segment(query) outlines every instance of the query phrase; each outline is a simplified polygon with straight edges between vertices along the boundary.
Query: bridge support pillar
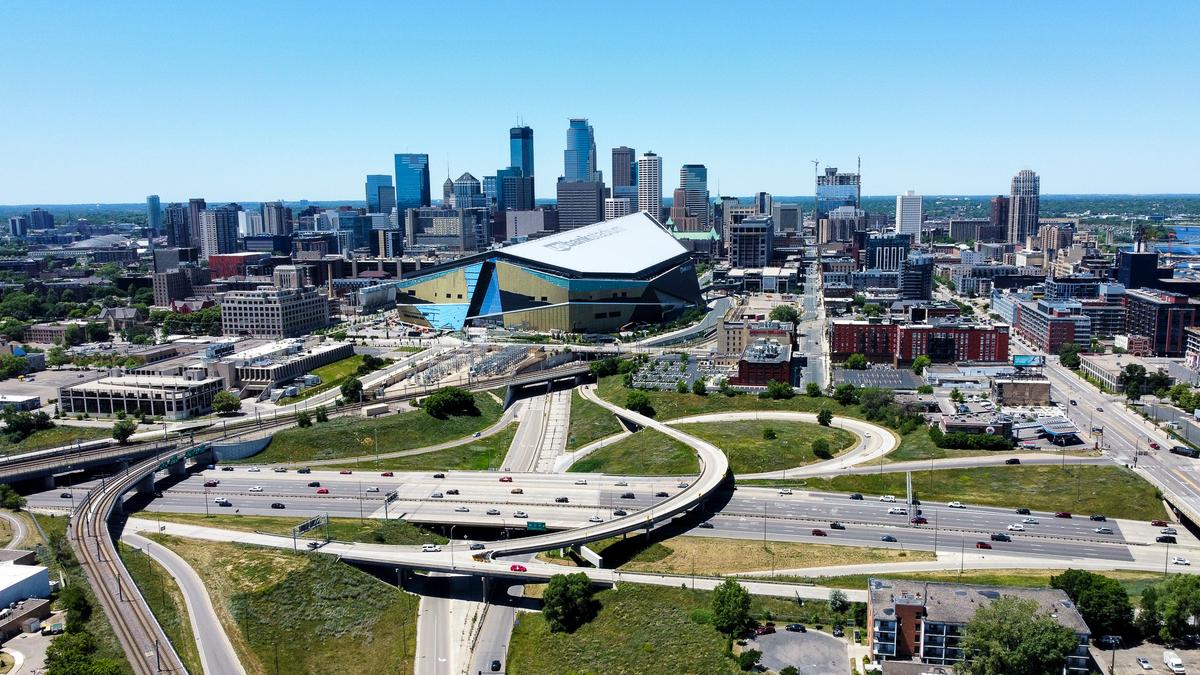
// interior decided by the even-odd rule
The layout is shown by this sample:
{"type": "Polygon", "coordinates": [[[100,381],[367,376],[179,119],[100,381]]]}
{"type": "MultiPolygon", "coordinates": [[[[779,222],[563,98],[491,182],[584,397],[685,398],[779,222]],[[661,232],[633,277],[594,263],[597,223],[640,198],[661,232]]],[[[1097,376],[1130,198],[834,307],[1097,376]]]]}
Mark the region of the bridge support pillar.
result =
{"type": "Polygon", "coordinates": [[[55,486],[55,476],[52,474],[41,478],[39,480],[41,484],[41,489],[46,490],[52,490],[55,486]]]}
{"type": "Polygon", "coordinates": [[[140,495],[153,495],[155,486],[154,473],[150,473],[140,479],[136,485],[136,492],[140,495]]]}
{"type": "Polygon", "coordinates": [[[503,405],[503,409],[507,410],[507,408],[511,406],[515,398],[514,387],[510,386],[506,388],[506,390],[503,405]]]}
{"type": "Polygon", "coordinates": [[[181,459],[181,460],[173,464],[168,467],[168,474],[172,476],[182,476],[186,474],[186,460],[181,459]]]}

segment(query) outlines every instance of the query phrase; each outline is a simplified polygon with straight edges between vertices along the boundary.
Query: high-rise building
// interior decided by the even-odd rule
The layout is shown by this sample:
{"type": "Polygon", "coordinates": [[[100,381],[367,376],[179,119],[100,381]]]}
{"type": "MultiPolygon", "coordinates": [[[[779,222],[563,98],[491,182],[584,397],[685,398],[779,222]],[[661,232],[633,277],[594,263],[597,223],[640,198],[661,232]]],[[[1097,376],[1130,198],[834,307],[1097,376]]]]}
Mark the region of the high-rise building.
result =
{"type": "Polygon", "coordinates": [[[908,256],[912,238],[909,233],[896,233],[889,235],[879,235],[867,237],[864,246],[866,255],[864,262],[867,269],[875,269],[887,271],[894,271],[899,270],[908,256]]]}
{"type": "Polygon", "coordinates": [[[614,188],[620,187],[633,186],[637,185],[636,151],[632,148],[625,146],[621,146],[612,149],[612,184],[614,188]]]}
{"type": "Polygon", "coordinates": [[[442,197],[442,201],[441,206],[444,208],[452,208],[454,205],[454,181],[448,176],[443,184],[442,197]]]}
{"type": "Polygon", "coordinates": [[[534,191],[534,176],[523,175],[518,167],[497,170],[497,198],[496,209],[498,213],[508,210],[517,210],[524,211],[533,209],[535,204],[534,191]]]}
{"type": "Polygon", "coordinates": [[[396,204],[401,210],[431,205],[430,178],[427,154],[419,154],[403,153],[394,155],[395,163],[395,194],[396,204]]]}
{"type": "Polygon", "coordinates": [[[867,216],[863,210],[852,206],[844,205],[833,209],[820,219],[818,237],[818,243],[827,243],[839,241],[853,241],[856,232],[865,232],[867,228],[867,216]]]}
{"type": "Polygon", "coordinates": [[[469,173],[465,173],[453,182],[453,189],[456,208],[481,208],[487,206],[487,202],[481,188],[481,182],[469,173]]]}
{"type": "MultiPolygon", "coordinates": [[[[387,213],[391,210],[385,211],[381,202],[380,189],[385,187],[392,190],[392,177],[389,175],[367,175],[365,187],[366,193],[367,213],[387,213]]],[[[394,190],[391,195],[394,202],[394,190]]]]}
{"type": "Polygon", "coordinates": [[[612,220],[632,213],[632,209],[629,199],[624,197],[620,198],[606,198],[604,201],[604,220],[612,220]]]}
{"type": "Polygon", "coordinates": [[[211,255],[236,252],[238,237],[238,214],[241,209],[234,204],[212,209],[205,209],[199,213],[200,230],[199,235],[201,252],[206,257],[211,255]]]}
{"type": "MultiPolygon", "coordinates": [[[[680,188],[684,190],[687,208],[691,216],[696,218],[697,231],[705,231],[709,229],[710,223],[710,201],[707,183],[707,168],[702,164],[684,164],[680,171],[680,188]]],[[[769,208],[765,215],[770,215],[769,208]]]]}
{"type": "Polygon", "coordinates": [[[797,233],[801,232],[803,225],[803,212],[800,204],[792,204],[774,203],[772,209],[772,216],[775,222],[777,232],[792,232],[797,233]]]}
{"type": "Polygon", "coordinates": [[[200,213],[208,208],[205,199],[201,198],[193,198],[189,200],[188,209],[188,233],[191,239],[190,243],[178,243],[177,246],[183,246],[190,245],[200,248],[200,213]]]}
{"type": "Polygon", "coordinates": [[[566,147],[564,154],[564,170],[563,179],[569,182],[601,181],[596,169],[596,148],[594,138],[594,131],[586,118],[572,118],[569,122],[566,147]]]}
{"type": "Polygon", "coordinates": [[[1126,316],[1125,330],[1128,335],[1147,336],[1155,356],[1176,358],[1184,356],[1186,345],[1185,328],[1197,325],[1197,316],[1200,311],[1200,303],[1181,293],[1147,288],[1125,290],[1124,297],[1126,316]]]}
{"type": "Polygon", "coordinates": [[[896,222],[895,231],[900,234],[908,234],[916,245],[921,243],[921,232],[923,219],[922,202],[922,196],[914,194],[913,190],[908,190],[905,194],[896,196],[896,222]]]}
{"type": "Polygon", "coordinates": [[[162,232],[162,212],[160,199],[158,195],[150,195],[146,197],[147,213],[147,225],[150,231],[151,238],[162,232]]]}
{"type": "Polygon", "coordinates": [[[761,191],[755,194],[755,204],[758,210],[759,214],[766,215],[771,215],[773,212],[773,203],[772,194],[761,191]]]}
{"type": "Polygon", "coordinates": [[[668,223],[671,229],[676,232],[698,232],[703,231],[699,226],[698,218],[690,213],[687,202],[687,193],[681,186],[673,192],[672,206],[670,210],[668,223]]]}
{"type": "Polygon", "coordinates": [[[932,300],[934,256],[930,254],[913,251],[908,254],[900,269],[902,298],[906,300],[932,300]]]}
{"type": "Polygon", "coordinates": [[[774,225],[771,216],[755,215],[743,218],[739,223],[732,225],[729,231],[729,261],[731,266],[737,268],[754,268],[763,267],[769,264],[773,251],[774,225]]]}
{"type": "Polygon", "coordinates": [[[529,126],[510,128],[510,166],[519,170],[521,175],[530,178],[534,177],[534,159],[533,130],[529,126]]]}
{"type": "Polygon", "coordinates": [[[662,201],[662,185],[661,158],[652,152],[646,152],[637,161],[638,211],[646,211],[656,220],[661,219],[662,201]]]}
{"type": "Polygon", "coordinates": [[[8,233],[10,237],[17,238],[22,238],[28,236],[28,230],[29,220],[27,216],[21,215],[10,217],[8,221],[8,233]]]}
{"type": "Polygon", "coordinates": [[[265,202],[261,205],[260,210],[262,217],[262,229],[264,233],[275,235],[286,235],[292,233],[291,218],[291,211],[284,206],[282,202],[265,202]]]}
{"type": "Polygon", "coordinates": [[[51,213],[40,208],[33,208],[29,214],[29,225],[32,230],[41,230],[52,229],[54,226],[54,218],[51,213]]]}
{"type": "Polygon", "coordinates": [[[191,239],[189,223],[188,207],[180,203],[169,203],[164,212],[164,225],[169,247],[191,247],[191,239]]]}
{"type": "Polygon", "coordinates": [[[823,218],[832,210],[841,206],[850,206],[861,209],[861,179],[858,173],[839,173],[836,167],[826,167],[824,174],[817,177],[816,196],[817,219],[823,218]]]}
{"type": "Polygon", "coordinates": [[[1031,170],[1026,169],[1018,172],[1012,179],[1009,203],[1008,234],[1007,242],[1012,243],[1024,243],[1027,236],[1037,235],[1040,203],[1040,180],[1036,173],[1031,170]]]}
{"type": "Polygon", "coordinates": [[[564,179],[557,182],[557,209],[559,216],[559,229],[564,230],[587,226],[603,220],[605,194],[604,183],[596,181],[568,181],[564,179]]]}

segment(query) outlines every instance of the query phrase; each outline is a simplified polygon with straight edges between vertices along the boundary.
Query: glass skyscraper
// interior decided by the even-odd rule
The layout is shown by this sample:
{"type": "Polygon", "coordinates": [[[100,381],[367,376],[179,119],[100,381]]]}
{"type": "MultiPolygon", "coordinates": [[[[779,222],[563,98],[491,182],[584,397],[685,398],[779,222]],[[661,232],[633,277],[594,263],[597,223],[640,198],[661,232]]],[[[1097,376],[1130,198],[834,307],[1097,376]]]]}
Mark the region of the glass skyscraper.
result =
{"type": "Polygon", "coordinates": [[[365,187],[366,191],[367,213],[386,213],[381,210],[380,191],[381,187],[392,188],[392,177],[389,175],[367,175],[365,187]]]}
{"type": "Polygon", "coordinates": [[[409,208],[415,208],[431,205],[430,178],[427,154],[404,154],[395,154],[395,197],[397,207],[402,211],[409,208]]]}
{"type": "Polygon", "coordinates": [[[520,170],[522,176],[534,176],[533,131],[530,127],[515,127],[510,129],[510,167],[514,167],[520,170]]]}
{"type": "Polygon", "coordinates": [[[708,230],[709,224],[709,194],[707,184],[707,170],[704,164],[684,164],[680,172],[680,186],[685,192],[687,208],[691,215],[697,218],[700,231],[708,230]]]}
{"type": "Polygon", "coordinates": [[[161,234],[163,225],[161,203],[158,195],[150,195],[146,197],[147,211],[147,224],[150,230],[151,237],[161,234]]]}
{"type": "Polygon", "coordinates": [[[564,152],[564,170],[563,179],[568,182],[600,181],[596,171],[596,149],[593,129],[586,118],[571,118],[569,124],[566,148],[564,152]]]}
{"type": "Polygon", "coordinates": [[[860,208],[861,183],[859,173],[839,173],[835,167],[826,167],[824,175],[818,175],[816,189],[816,208],[818,217],[823,217],[828,215],[830,211],[842,206],[852,206],[856,208],[860,208]]]}

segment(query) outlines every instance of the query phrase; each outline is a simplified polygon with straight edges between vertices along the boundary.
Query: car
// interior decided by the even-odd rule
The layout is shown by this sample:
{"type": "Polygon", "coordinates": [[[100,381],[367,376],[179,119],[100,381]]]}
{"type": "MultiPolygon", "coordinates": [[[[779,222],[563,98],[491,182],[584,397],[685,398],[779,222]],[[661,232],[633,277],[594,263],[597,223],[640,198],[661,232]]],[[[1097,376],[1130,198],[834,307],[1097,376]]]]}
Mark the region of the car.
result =
{"type": "Polygon", "coordinates": [[[262,492],[264,491],[264,487],[256,485],[249,488],[248,492],[256,492],[254,493],[262,492]]]}
{"type": "Polygon", "coordinates": [[[1172,564],[1177,565],[1186,566],[1190,566],[1190,562],[1188,559],[1178,556],[1174,556],[1172,559],[1172,564]]]}
{"type": "Polygon", "coordinates": [[[950,508],[963,509],[967,508],[961,502],[957,501],[951,501],[946,505],[950,508]]]}
{"type": "Polygon", "coordinates": [[[469,548],[471,550],[483,550],[485,547],[484,543],[476,542],[470,545],[469,548]]]}
{"type": "Polygon", "coordinates": [[[1156,442],[1152,441],[1149,442],[1149,447],[1156,450],[1160,449],[1160,445],[1156,442]]]}
{"type": "Polygon", "coordinates": [[[928,520],[922,516],[915,516],[910,519],[910,523],[916,525],[927,524],[928,520]]]}
{"type": "Polygon", "coordinates": [[[523,494],[523,489],[521,488],[514,488],[510,490],[511,495],[512,494],[523,494]]]}
{"type": "Polygon", "coordinates": [[[878,498],[878,501],[883,502],[892,503],[896,502],[895,496],[891,495],[883,495],[878,498]]]}
{"type": "Polygon", "coordinates": [[[1012,538],[1008,535],[1003,533],[993,533],[989,536],[992,541],[1003,542],[1010,542],[1012,538]]]}
{"type": "Polygon", "coordinates": [[[1108,527],[1098,527],[1093,530],[1096,534],[1112,534],[1114,533],[1112,529],[1108,527]]]}
{"type": "Polygon", "coordinates": [[[318,541],[312,541],[308,542],[307,546],[310,550],[314,550],[320,547],[322,543],[318,541]]]}
{"type": "Polygon", "coordinates": [[[871,436],[870,432],[864,432],[864,437],[867,438],[871,438],[871,436]]]}
{"type": "Polygon", "coordinates": [[[805,633],[807,628],[802,624],[797,623],[793,623],[789,624],[785,627],[786,631],[805,633]]]}
{"type": "Polygon", "coordinates": [[[513,517],[518,518],[526,518],[529,516],[526,512],[518,510],[513,513],[513,517]]]}
{"type": "Polygon", "coordinates": [[[461,513],[465,513],[470,511],[469,507],[465,506],[459,506],[454,509],[455,512],[461,513]]]}
{"type": "Polygon", "coordinates": [[[273,469],[273,472],[278,473],[286,473],[287,471],[288,470],[284,467],[277,467],[273,469]]]}
{"type": "Polygon", "coordinates": [[[832,635],[839,638],[844,636],[844,630],[840,627],[834,627],[832,631],[832,635]]]}
{"type": "Polygon", "coordinates": [[[440,552],[441,548],[439,545],[430,543],[428,544],[423,544],[421,548],[421,552],[440,552]]]}
{"type": "Polygon", "coordinates": [[[1156,543],[1173,544],[1177,543],[1176,537],[1172,535],[1160,535],[1156,537],[1156,543]]]}
{"type": "Polygon", "coordinates": [[[849,495],[849,499],[852,500],[863,500],[864,498],[862,494],[860,493],[853,493],[849,495]]]}
{"type": "Polygon", "coordinates": [[[321,485],[322,484],[318,481],[312,481],[307,484],[308,487],[320,487],[321,485]]]}
{"type": "Polygon", "coordinates": [[[1168,526],[1167,521],[1159,519],[1155,519],[1150,522],[1150,525],[1154,527],[1164,527],[1168,526]]]}
{"type": "Polygon", "coordinates": [[[579,479],[574,482],[575,485],[586,485],[588,484],[587,480],[583,479],[579,479]]]}
{"type": "Polygon", "coordinates": [[[297,473],[300,474],[309,474],[311,473],[311,469],[307,467],[303,467],[299,469],[297,469],[297,473]]]}
{"type": "Polygon", "coordinates": [[[1030,509],[1024,507],[1015,509],[1015,513],[1019,515],[1030,515],[1031,513],[1030,509]]]}
{"type": "Polygon", "coordinates": [[[1054,513],[1056,518],[1067,518],[1065,519],[1073,518],[1071,512],[1062,511],[1054,513]]]}
{"type": "Polygon", "coordinates": [[[840,522],[834,521],[829,524],[830,529],[841,530],[846,530],[845,525],[840,522]]]}
{"type": "Polygon", "coordinates": [[[380,491],[379,487],[375,486],[371,486],[366,488],[365,492],[370,493],[376,493],[380,492],[380,491]]]}
{"type": "Polygon", "coordinates": [[[223,466],[219,469],[222,471],[226,471],[230,472],[235,470],[233,466],[223,466]]]}
{"type": "Polygon", "coordinates": [[[714,525],[710,522],[706,521],[705,522],[701,522],[698,526],[699,528],[704,529],[713,529],[714,525]]]}
{"type": "Polygon", "coordinates": [[[434,491],[430,496],[431,499],[441,499],[444,497],[443,493],[439,491],[434,491]]]}
{"type": "Polygon", "coordinates": [[[286,508],[284,503],[280,502],[274,502],[270,505],[272,509],[284,509],[286,508]]]}
{"type": "Polygon", "coordinates": [[[511,483],[514,479],[510,476],[503,476],[498,479],[499,482],[507,482],[511,483]]]}
{"type": "Polygon", "coordinates": [[[1096,407],[1096,412],[1103,412],[1103,408],[1099,406],[1096,407]]]}
{"type": "Polygon", "coordinates": [[[776,632],[774,626],[769,624],[755,628],[755,635],[760,636],[769,634],[773,634],[776,632]]]}
{"type": "Polygon", "coordinates": [[[589,522],[593,523],[597,523],[604,522],[602,518],[598,516],[593,516],[589,518],[589,522]]]}
{"type": "Polygon", "coordinates": [[[444,491],[448,495],[459,495],[460,493],[459,489],[455,488],[454,488],[444,491]]]}
{"type": "MultiPolygon", "coordinates": [[[[433,474],[433,478],[438,479],[444,479],[446,474],[438,472],[440,473],[437,473],[433,474]]],[[[503,477],[501,480],[504,481],[503,477]]],[[[511,481],[511,478],[508,479],[511,481]]]]}
{"type": "Polygon", "coordinates": [[[893,515],[907,515],[908,513],[907,509],[903,507],[890,507],[887,512],[888,514],[893,515]]]}
{"type": "Polygon", "coordinates": [[[213,501],[219,506],[224,507],[229,507],[233,504],[227,499],[223,498],[219,498],[213,501]]]}
{"type": "Polygon", "coordinates": [[[677,484],[677,488],[682,489],[689,487],[689,483],[685,482],[681,482],[677,484]]]}
{"type": "Polygon", "coordinates": [[[994,547],[988,542],[980,541],[975,544],[975,548],[980,549],[991,549],[994,547]]]}
{"type": "Polygon", "coordinates": [[[883,535],[880,537],[880,541],[887,542],[896,542],[898,541],[895,536],[891,535],[883,535]]]}
{"type": "Polygon", "coordinates": [[[664,498],[669,496],[667,492],[663,491],[659,491],[655,493],[655,497],[664,498]]]}
{"type": "Polygon", "coordinates": [[[1177,535],[1177,530],[1172,527],[1165,527],[1160,530],[1160,534],[1169,535],[1177,535]]]}
{"type": "Polygon", "coordinates": [[[1102,522],[1106,522],[1106,516],[1097,514],[1094,514],[1089,517],[1092,521],[1102,522]]]}
{"type": "Polygon", "coordinates": [[[820,529],[815,528],[811,530],[811,536],[817,536],[821,537],[828,536],[826,532],[820,529]]]}
{"type": "Polygon", "coordinates": [[[1078,405],[1076,400],[1074,399],[1072,399],[1068,402],[1070,402],[1070,405],[1074,406],[1078,405]]]}
{"type": "Polygon", "coordinates": [[[386,471],[381,473],[381,477],[394,477],[394,472],[390,471],[386,471]]]}
{"type": "Polygon", "coordinates": [[[631,492],[621,493],[621,498],[624,499],[633,499],[635,498],[635,494],[631,492]]]}
{"type": "Polygon", "coordinates": [[[492,508],[487,511],[487,515],[491,515],[493,516],[500,515],[501,513],[499,509],[492,508]]]}
{"type": "Polygon", "coordinates": [[[1007,526],[1007,531],[1021,532],[1025,532],[1025,527],[1021,524],[1011,524],[1007,526]]]}
{"type": "Polygon", "coordinates": [[[613,484],[616,486],[628,486],[628,482],[623,480],[615,483],[613,484]]]}
{"type": "Polygon", "coordinates": [[[792,490],[789,488],[781,488],[778,492],[779,496],[791,495],[793,494],[792,490]]]}
{"type": "Polygon", "coordinates": [[[316,490],[316,494],[329,494],[329,489],[324,487],[321,487],[316,490]]]}
{"type": "Polygon", "coordinates": [[[1022,519],[1022,523],[1027,524],[1040,524],[1039,519],[1032,517],[1027,517],[1022,519]]]}
{"type": "Polygon", "coordinates": [[[1148,659],[1139,656],[1136,660],[1139,666],[1144,670],[1152,670],[1152,667],[1148,659]]]}
{"type": "Polygon", "coordinates": [[[481,432],[477,432],[474,432],[472,437],[474,438],[478,438],[481,436],[481,432]]]}
{"type": "Polygon", "coordinates": [[[353,471],[348,469],[344,469],[339,471],[340,476],[341,475],[350,475],[354,472],[353,471]]]}
{"type": "Polygon", "coordinates": [[[569,498],[564,496],[560,496],[555,498],[555,502],[558,503],[569,503],[569,498]]]}
{"type": "Polygon", "coordinates": [[[629,514],[623,509],[617,509],[613,511],[613,515],[616,516],[625,516],[629,514]]]}
{"type": "Polygon", "coordinates": [[[501,669],[501,662],[498,660],[493,660],[490,665],[491,672],[499,672],[501,669]]]}
{"type": "Polygon", "coordinates": [[[1021,463],[1019,458],[1009,458],[1005,460],[1005,465],[1018,465],[1021,463]]]}
{"type": "Polygon", "coordinates": [[[259,472],[262,470],[258,467],[250,467],[247,472],[259,472]]]}

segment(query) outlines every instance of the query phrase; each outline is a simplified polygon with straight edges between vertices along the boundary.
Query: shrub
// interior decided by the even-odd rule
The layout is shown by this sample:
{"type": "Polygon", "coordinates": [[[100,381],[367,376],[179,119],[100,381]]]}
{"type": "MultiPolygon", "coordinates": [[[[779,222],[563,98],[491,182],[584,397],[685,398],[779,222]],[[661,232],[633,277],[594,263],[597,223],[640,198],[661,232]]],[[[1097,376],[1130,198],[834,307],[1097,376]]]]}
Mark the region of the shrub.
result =
{"type": "Polygon", "coordinates": [[[765,440],[774,440],[777,438],[777,434],[775,430],[769,427],[763,429],[762,434],[762,438],[765,440]]]}
{"type": "Polygon", "coordinates": [[[424,400],[422,406],[426,413],[438,419],[446,419],[451,416],[477,416],[481,414],[475,402],[473,395],[459,387],[445,387],[433,393],[424,400]]]}

